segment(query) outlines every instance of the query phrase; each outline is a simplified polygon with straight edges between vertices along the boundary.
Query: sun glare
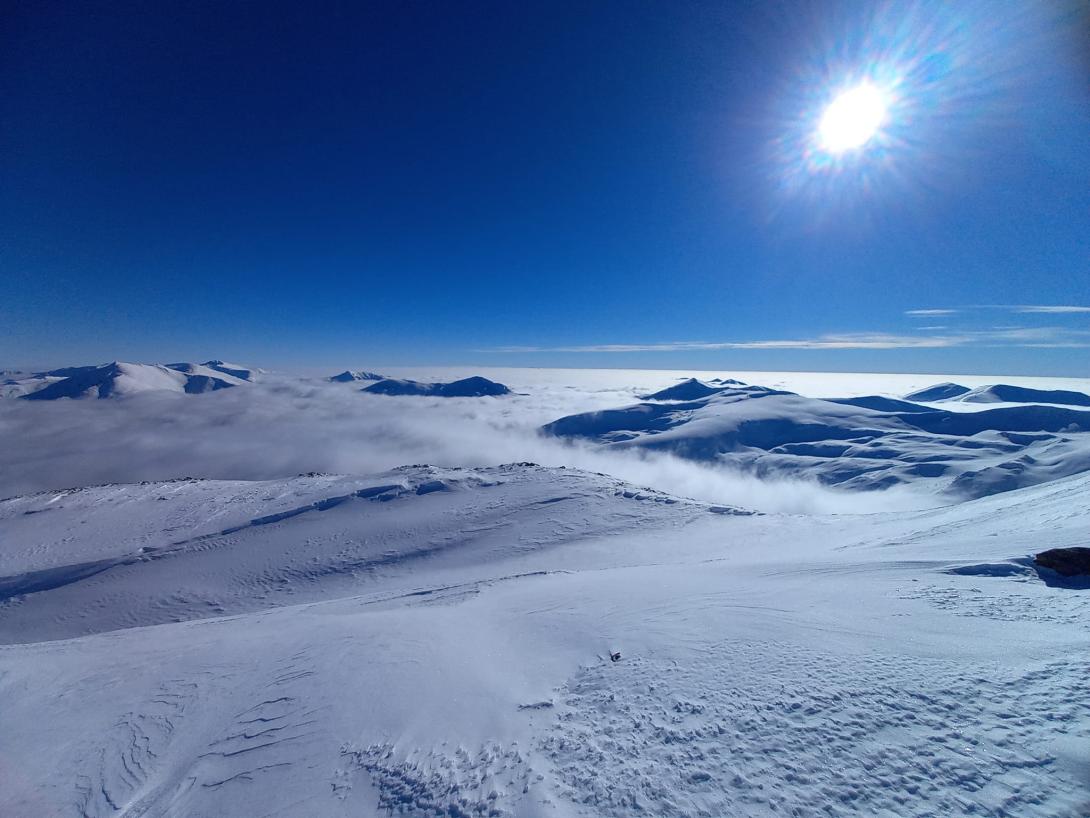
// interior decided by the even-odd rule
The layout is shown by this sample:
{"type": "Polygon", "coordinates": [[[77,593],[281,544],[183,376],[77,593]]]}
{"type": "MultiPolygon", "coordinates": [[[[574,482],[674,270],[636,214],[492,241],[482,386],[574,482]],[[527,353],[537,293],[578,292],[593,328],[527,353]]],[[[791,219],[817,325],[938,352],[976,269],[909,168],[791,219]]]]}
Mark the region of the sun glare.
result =
{"type": "Polygon", "coordinates": [[[841,93],[829,104],[821,118],[818,131],[822,147],[830,153],[838,154],[861,147],[871,140],[887,118],[887,103],[880,91],[869,83],[857,86],[841,93]]]}

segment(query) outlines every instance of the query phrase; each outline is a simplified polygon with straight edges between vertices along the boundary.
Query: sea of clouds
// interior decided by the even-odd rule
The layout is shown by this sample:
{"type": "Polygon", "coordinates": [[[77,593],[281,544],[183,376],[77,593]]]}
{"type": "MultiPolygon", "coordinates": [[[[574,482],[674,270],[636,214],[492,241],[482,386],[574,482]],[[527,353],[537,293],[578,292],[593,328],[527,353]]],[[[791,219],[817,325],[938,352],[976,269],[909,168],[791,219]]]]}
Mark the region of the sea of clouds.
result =
{"type": "Polygon", "coordinates": [[[519,393],[505,398],[453,399],[367,395],[355,384],[270,376],[258,384],[195,396],[148,392],[123,399],[35,402],[14,399],[0,400],[0,438],[5,442],[0,467],[0,497],[83,485],[190,477],[260,480],[311,472],[369,474],[408,464],[472,467],[524,461],[592,470],[678,495],[759,510],[795,513],[868,512],[922,507],[935,501],[909,489],[850,494],[803,480],[761,479],[716,465],[696,463],[665,454],[636,451],[608,451],[589,443],[575,444],[540,435],[539,426],[568,414],[634,403],[639,388],[614,384],[601,387],[565,384],[552,377],[519,388],[519,393]]]}

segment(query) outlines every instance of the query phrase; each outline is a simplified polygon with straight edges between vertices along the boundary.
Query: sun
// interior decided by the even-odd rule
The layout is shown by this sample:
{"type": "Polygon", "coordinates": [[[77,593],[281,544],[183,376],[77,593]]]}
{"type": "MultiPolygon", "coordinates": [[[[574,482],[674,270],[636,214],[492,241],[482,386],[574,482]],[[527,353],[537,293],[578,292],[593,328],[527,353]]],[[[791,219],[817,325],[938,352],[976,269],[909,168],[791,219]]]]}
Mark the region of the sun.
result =
{"type": "Polygon", "coordinates": [[[839,154],[862,147],[874,137],[886,120],[888,112],[886,99],[876,87],[867,82],[844,91],[837,96],[824,111],[818,129],[820,143],[825,150],[833,154],[839,154]]]}

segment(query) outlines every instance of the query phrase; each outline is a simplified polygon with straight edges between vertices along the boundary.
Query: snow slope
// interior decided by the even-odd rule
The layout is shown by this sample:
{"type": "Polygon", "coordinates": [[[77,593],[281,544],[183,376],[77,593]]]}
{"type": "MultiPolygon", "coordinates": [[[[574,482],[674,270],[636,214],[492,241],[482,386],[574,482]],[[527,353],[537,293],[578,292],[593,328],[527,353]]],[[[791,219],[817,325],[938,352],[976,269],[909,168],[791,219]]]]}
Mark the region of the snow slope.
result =
{"type": "Polygon", "coordinates": [[[691,381],[657,394],[658,399],[616,409],[588,412],[562,418],[542,427],[545,434],[572,439],[590,439],[610,448],[666,451],[692,460],[716,462],[761,475],[811,475],[829,485],[855,489],[877,489],[899,484],[931,482],[958,497],[975,497],[1032,484],[1090,469],[1090,413],[1081,410],[1031,405],[968,413],[956,413],[877,396],[822,401],[760,386],[711,387],[691,381]],[[705,396],[677,401],[672,398],[694,394],[705,396]]]}
{"type": "Polygon", "coordinates": [[[0,641],[55,639],[133,626],[240,612],[358,592],[373,584],[373,576],[411,578],[423,561],[433,571],[448,565],[461,570],[494,558],[568,542],[566,518],[583,519],[579,537],[634,525],[677,524],[696,515],[733,510],[680,500],[648,490],[637,490],[611,478],[574,471],[522,466],[474,470],[409,467],[366,478],[308,476],[276,481],[180,481],[132,486],[109,485],[0,501],[0,524],[11,544],[0,556],[0,602],[18,599],[18,603],[0,610],[0,641]],[[459,542],[451,548],[450,517],[459,518],[459,542]],[[601,496],[621,498],[606,510],[593,508],[601,496]],[[75,554],[62,545],[76,538],[87,544],[75,554]],[[674,508],[672,517],[655,512],[657,503],[674,508]],[[353,527],[363,518],[367,536],[357,537],[353,527]],[[417,544],[405,548],[407,521],[417,544]],[[299,530],[306,531],[306,546],[299,547],[299,530]],[[436,494],[426,505],[413,499],[436,494]]]}
{"type": "Polygon", "coordinates": [[[743,514],[675,498],[576,470],[517,465],[477,471],[412,467],[370,477],[306,476],[262,483],[182,481],[41,494],[0,502],[1,575],[24,591],[0,603],[1,789],[5,816],[142,816],[601,815],[1080,816],[1090,804],[1090,597],[1038,574],[1024,560],[1029,551],[1083,543],[1090,518],[1090,476],[1082,475],[928,512],[812,517],[743,514]],[[93,576],[76,567],[103,560],[114,562],[93,576]]]}
{"type": "Polygon", "coordinates": [[[18,370],[5,370],[0,372],[0,398],[17,398],[42,388],[62,379],[63,376],[57,375],[52,372],[26,372],[18,370]]]}

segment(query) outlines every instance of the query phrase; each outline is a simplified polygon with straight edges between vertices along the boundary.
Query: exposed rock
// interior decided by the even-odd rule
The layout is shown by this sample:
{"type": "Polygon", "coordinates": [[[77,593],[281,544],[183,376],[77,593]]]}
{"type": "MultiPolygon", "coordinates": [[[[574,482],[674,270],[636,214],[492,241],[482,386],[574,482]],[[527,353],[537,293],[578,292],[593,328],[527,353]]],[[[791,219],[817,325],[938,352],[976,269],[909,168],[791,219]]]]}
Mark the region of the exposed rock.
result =
{"type": "Polygon", "coordinates": [[[1071,547],[1052,549],[1036,554],[1035,561],[1038,565],[1052,570],[1064,577],[1085,576],[1090,576],[1090,547],[1071,547]]]}

